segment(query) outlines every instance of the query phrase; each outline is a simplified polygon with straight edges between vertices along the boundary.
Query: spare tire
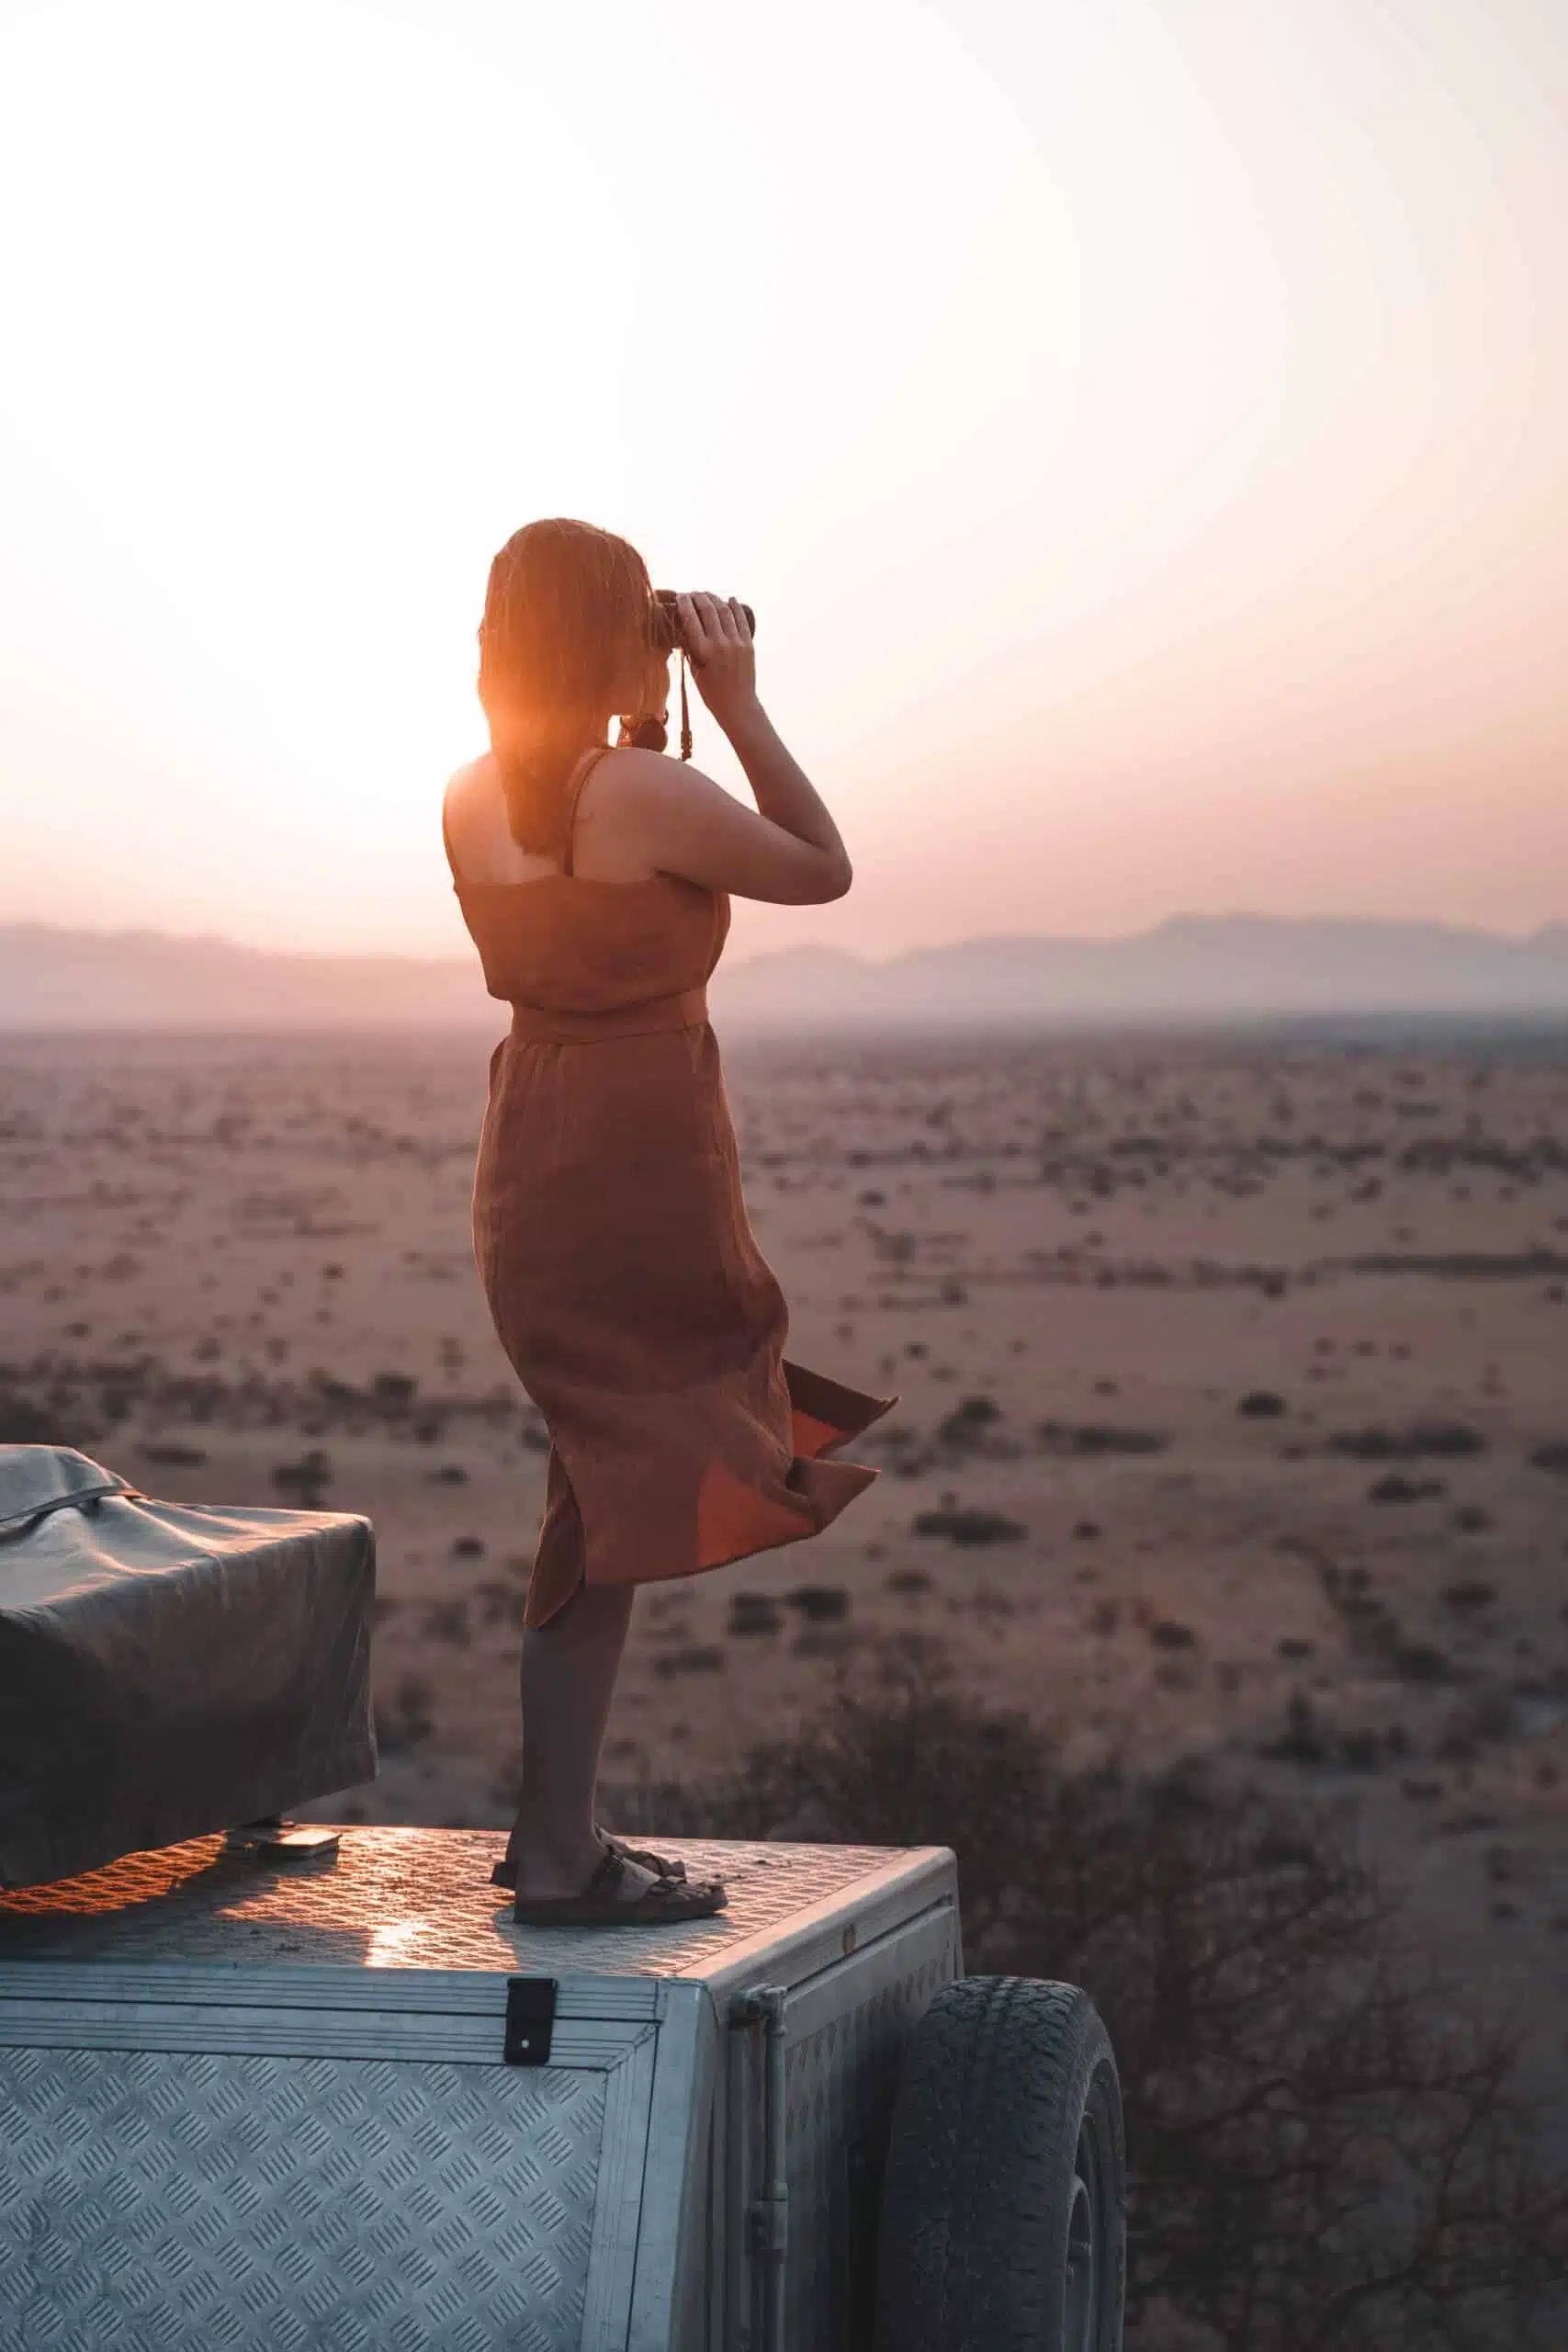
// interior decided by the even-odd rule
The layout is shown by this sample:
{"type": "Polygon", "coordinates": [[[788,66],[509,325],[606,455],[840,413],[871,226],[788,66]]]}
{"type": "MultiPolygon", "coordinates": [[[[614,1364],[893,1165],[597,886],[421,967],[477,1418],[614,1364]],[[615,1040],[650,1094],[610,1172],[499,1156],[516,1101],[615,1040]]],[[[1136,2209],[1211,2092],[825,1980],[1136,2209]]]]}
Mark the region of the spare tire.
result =
{"type": "Polygon", "coordinates": [[[907,2043],[892,2118],[877,2242],[875,2352],[1122,2352],[1125,2287],[1125,2148],[1120,2081],[1106,2029],[1087,1993],[1067,1984],[1009,1976],[968,1976],[940,1988],[907,2043]]]}

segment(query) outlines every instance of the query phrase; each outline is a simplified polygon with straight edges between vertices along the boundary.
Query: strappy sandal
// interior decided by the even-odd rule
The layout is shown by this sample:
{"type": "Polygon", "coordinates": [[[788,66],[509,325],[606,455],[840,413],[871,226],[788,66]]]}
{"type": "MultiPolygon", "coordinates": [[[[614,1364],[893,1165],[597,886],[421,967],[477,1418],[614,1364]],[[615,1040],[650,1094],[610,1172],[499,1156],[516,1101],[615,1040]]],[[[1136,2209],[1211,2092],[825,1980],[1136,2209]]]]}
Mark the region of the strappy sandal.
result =
{"type": "Polygon", "coordinates": [[[628,1873],[622,1855],[608,1849],[584,1887],[572,1896],[525,1897],[515,1900],[513,1917],[516,1925],[604,1927],[671,1924],[711,1915],[728,1907],[728,1896],[721,1880],[680,1883],[658,1875],[634,1900],[622,1899],[616,1893],[628,1873]]]}
{"type": "MultiPolygon", "coordinates": [[[[678,1858],[669,1858],[630,1845],[595,1824],[594,1835],[606,1850],[656,1872],[661,1878],[684,1882],[687,1875],[684,1861],[678,1858]]],[[[516,1887],[516,1862],[504,1855],[494,1866],[491,1874],[491,1883],[508,1888],[516,1887]]]]}

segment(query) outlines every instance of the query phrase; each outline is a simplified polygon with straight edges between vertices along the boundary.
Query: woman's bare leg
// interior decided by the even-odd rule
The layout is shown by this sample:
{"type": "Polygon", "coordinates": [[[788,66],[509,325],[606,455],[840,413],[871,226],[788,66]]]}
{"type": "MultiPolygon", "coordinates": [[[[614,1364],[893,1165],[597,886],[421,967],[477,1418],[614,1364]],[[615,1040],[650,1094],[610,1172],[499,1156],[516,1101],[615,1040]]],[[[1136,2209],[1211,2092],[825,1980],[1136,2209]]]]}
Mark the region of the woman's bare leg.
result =
{"type": "MultiPolygon", "coordinates": [[[[509,1841],[508,1859],[516,1862],[518,1893],[545,1896],[579,1892],[604,1857],[594,1830],[594,1802],[599,1759],[635,1594],[635,1586],[591,1586],[584,1580],[547,1623],[524,1629],[520,1681],[523,1722],[523,1784],[520,1809],[509,1841]]],[[[654,1873],[629,1863],[617,1894],[633,1901],[654,1873]]]]}

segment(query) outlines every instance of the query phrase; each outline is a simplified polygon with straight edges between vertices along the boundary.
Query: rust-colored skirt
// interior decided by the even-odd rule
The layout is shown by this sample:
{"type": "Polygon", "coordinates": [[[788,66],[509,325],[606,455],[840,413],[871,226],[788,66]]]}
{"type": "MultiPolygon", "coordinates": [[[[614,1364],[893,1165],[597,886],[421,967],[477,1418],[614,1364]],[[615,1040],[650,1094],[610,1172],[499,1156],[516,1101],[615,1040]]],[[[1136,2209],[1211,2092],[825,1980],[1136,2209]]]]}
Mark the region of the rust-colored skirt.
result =
{"type": "Polygon", "coordinates": [[[527,1625],[546,1624],[581,1584],[641,1583],[683,1577],[818,1533],[880,1475],[873,1466],[826,1458],[900,1401],[864,1393],[784,1358],[789,1309],[746,1215],[733,1125],[702,989],[605,1013],[572,1014],[515,1005],[512,1031],[495,1050],[473,1188],[475,1256],[500,1340],[550,1431],[545,1512],[525,1611],[527,1625]]]}

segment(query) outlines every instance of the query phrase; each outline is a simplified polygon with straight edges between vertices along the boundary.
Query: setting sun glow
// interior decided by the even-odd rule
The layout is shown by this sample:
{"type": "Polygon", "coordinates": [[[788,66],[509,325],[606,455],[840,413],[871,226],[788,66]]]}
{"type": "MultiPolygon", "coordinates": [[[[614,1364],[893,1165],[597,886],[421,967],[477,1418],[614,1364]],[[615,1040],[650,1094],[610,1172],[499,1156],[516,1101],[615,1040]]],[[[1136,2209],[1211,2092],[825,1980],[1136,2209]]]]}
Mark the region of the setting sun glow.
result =
{"type": "MultiPolygon", "coordinates": [[[[577,9],[458,0],[278,0],[264,12],[178,0],[59,0],[0,12],[0,191],[7,219],[6,369],[0,372],[0,774],[7,805],[0,919],[218,933],[266,945],[461,953],[437,823],[444,779],[484,745],[473,641],[492,550],[534,515],[578,514],[632,538],[659,583],[741,595],[756,608],[763,702],[842,824],[856,887],[830,908],[737,908],[734,953],[818,938],[873,955],[982,932],[1123,932],[1179,910],[1430,916],[1518,930],[1563,912],[1568,831],[1561,660],[1568,470],[1568,42],[1541,0],[1400,0],[1378,8],[995,0],[577,9]]],[[[734,756],[694,695],[696,763],[744,792],[734,756]]]]}

